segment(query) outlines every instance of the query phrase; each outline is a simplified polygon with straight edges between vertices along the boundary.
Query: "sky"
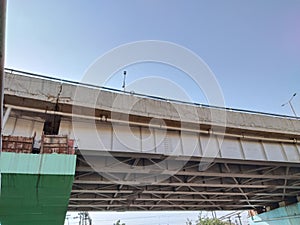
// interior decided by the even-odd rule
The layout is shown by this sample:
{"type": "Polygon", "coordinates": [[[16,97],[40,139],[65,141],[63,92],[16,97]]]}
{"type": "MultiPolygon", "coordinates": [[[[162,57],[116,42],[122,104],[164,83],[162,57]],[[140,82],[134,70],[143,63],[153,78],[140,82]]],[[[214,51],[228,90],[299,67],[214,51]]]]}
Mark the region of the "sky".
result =
{"type": "MultiPolygon", "coordinates": [[[[120,220],[121,224],[124,223],[127,225],[180,225],[185,225],[188,220],[192,221],[194,223],[197,219],[199,215],[199,212],[189,211],[174,211],[176,212],[164,212],[101,212],[99,213],[91,212],[90,215],[93,225],[112,225],[120,220]]],[[[65,221],[65,225],[78,225],[79,221],[78,217],[78,213],[70,212],[66,215],[69,219],[65,221]]],[[[247,212],[243,212],[241,218],[241,222],[245,225],[247,224],[247,212]]],[[[223,212],[218,212],[216,216],[220,217],[225,215],[229,215],[233,211],[225,211],[223,212]]],[[[202,212],[202,217],[212,217],[212,212],[202,212]]],[[[231,217],[231,221],[239,224],[237,216],[236,215],[231,217]]],[[[258,225],[266,225],[262,223],[258,225]]]]}
{"type": "MultiPolygon", "coordinates": [[[[96,61],[112,50],[130,43],[151,40],[161,41],[174,44],[189,50],[206,64],[214,75],[224,99],[224,106],[293,116],[290,106],[280,106],[289,100],[293,94],[298,93],[292,101],[296,114],[300,115],[300,0],[229,0],[225,1],[215,0],[125,0],[53,0],[49,1],[31,0],[9,0],[7,9],[6,50],[5,66],[9,68],[83,82],[96,61]]],[[[108,79],[98,84],[122,90],[123,70],[127,71],[125,90],[170,98],[180,99],[202,103],[211,103],[204,89],[210,88],[204,80],[196,84],[186,72],[174,66],[159,62],[142,62],[121,66],[112,74],[97,74],[108,79]]],[[[153,224],[168,224],[158,220],[153,224]]],[[[128,224],[135,224],[133,220],[128,224]]]]}

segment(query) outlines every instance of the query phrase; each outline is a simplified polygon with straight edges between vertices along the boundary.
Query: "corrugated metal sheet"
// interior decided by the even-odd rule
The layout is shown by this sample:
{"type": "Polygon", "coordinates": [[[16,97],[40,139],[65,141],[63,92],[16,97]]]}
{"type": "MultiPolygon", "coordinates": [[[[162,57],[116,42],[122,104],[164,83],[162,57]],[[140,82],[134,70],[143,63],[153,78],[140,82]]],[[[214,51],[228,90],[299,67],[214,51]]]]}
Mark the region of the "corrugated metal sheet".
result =
{"type": "Polygon", "coordinates": [[[287,206],[278,208],[264,213],[259,214],[250,218],[249,221],[250,225],[299,225],[300,223],[300,203],[299,203],[287,206]]]}
{"type": "Polygon", "coordinates": [[[76,155],[54,154],[27,154],[7,152],[3,152],[1,155],[0,160],[1,173],[14,174],[12,173],[21,174],[38,174],[59,175],[74,175],[76,166],[76,155]]]}
{"type": "Polygon", "coordinates": [[[74,176],[70,175],[45,175],[23,174],[8,174],[2,173],[1,183],[2,187],[0,199],[0,224],[5,225],[63,225],[67,209],[74,176]]]}
{"type": "Polygon", "coordinates": [[[0,211],[0,224],[5,225],[56,225],[63,224],[68,205],[70,195],[74,178],[76,161],[76,155],[54,154],[29,154],[6,152],[2,152],[0,159],[1,180],[0,211]]]}

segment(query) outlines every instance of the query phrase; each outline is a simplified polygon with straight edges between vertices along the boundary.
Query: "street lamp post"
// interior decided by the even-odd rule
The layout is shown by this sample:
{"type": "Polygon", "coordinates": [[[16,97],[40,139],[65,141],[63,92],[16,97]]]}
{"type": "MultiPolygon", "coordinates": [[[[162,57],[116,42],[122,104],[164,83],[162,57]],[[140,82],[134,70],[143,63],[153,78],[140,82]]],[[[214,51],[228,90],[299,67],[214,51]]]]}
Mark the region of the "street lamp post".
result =
{"type": "MultiPolygon", "coordinates": [[[[5,35],[6,15],[6,0],[0,0],[0,131],[0,155],[1,157],[2,147],[2,143],[3,115],[3,108],[4,90],[4,69],[5,49],[5,35]]],[[[1,193],[1,170],[0,172],[0,195],[1,193]]]]}
{"type": "Polygon", "coordinates": [[[126,73],[128,72],[124,71],[123,74],[123,84],[122,86],[124,93],[126,89],[126,73]]]}
{"type": "Polygon", "coordinates": [[[297,93],[294,93],[290,99],[289,100],[289,101],[281,105],[283,107],[288,104],[289,104],[290,107],[294,115],[294,116],[298,117],[297,116],[296,112],[292,104],[292,101],[294,97],[295,97],[297,93]]]}

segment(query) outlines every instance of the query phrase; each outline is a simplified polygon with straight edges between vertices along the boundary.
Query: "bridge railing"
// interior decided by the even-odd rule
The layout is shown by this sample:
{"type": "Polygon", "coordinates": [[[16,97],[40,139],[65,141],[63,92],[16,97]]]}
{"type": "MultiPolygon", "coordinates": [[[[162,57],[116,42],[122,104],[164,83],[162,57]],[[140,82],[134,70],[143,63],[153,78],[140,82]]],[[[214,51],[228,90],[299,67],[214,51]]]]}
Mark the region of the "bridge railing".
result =
{"type": "Polygon", "coordinates": [[[294,119],[300,119],[300,117],[287,115],[278,114],[274,113],[270,113],[258,111],[243,109],[239,109],[235,108],[212,105],[210,105],[201,103],[184,101],[152,95],[143,94],[130,91],[124,91],[119,89],[106,87],[104,86],[97,85],[81,82],[64,79],[48,76],[29,72],[17,70],[13,69],[5,68],[5,72],[8,73],[19,75],[44,79],[46,80],[50,80],[58,82],[63,83],[79,86],[93,88],[117,93],[131,95],[139,97],[145,98],[162,101],[169,102],[200,107],[204,107],[208,108],[224,110],[228,111],[245,113],[270,116],[285,118],[294,119]]]}

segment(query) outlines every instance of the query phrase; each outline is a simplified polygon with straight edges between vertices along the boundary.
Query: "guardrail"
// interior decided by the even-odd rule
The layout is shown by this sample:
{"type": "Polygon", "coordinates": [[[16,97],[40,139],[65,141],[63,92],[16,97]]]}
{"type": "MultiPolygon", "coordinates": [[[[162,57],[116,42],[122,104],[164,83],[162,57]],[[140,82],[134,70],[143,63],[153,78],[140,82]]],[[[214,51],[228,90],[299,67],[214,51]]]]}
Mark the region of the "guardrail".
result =
{"type": "Polygon", "coordinates": [[[200,107],[204,107],[229,111],[235,112],[239,112],[253,114],[271,116],[285,118],[296,119],[300,119],[300,117],[285,115],[278,114],[274,113],[269,113],[251,110],[238,109],[234,108],[217,106],[199,103],[194,102],[190,102],[173,99],[170,99],[157,96],[138,93],[133,92],[129,91],[125,91],[118,89],[112,88],[86,83],[68,80],[39,74],[28,72],[13,69],[5,68],[5,72],[13,74],[26,76],[40,78],[47,80],[57,81],[57,82],[69,84],[86,87],[94,88],[102,90],[114,92],[122,94],[126,94],[155,100],[170,102],[181,104],[196,106],[200,107]]]}

